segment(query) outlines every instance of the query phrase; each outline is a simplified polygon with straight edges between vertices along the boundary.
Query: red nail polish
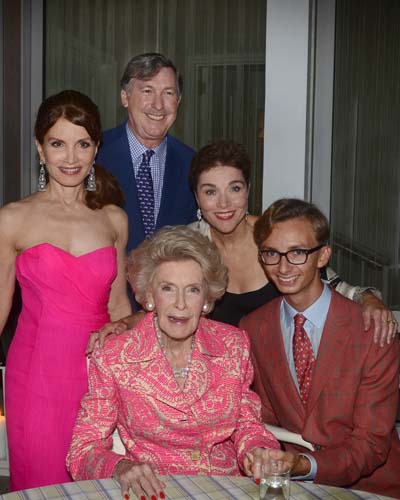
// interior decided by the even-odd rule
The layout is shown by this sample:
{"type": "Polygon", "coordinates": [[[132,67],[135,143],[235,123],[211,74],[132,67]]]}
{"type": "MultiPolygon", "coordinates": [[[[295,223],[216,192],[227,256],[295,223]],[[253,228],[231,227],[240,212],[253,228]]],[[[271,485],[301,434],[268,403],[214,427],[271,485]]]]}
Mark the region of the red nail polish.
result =
{"type": "Polygon", "coordinates": [[[256,477],[255,482],[258,486],[260,483],[260,479],[258,478],[257,479],[256,477]]]}
{"type": "Polygon", "coordinates": [[[125,500],[129,500],[130,498],[129,494],[125,494],[124,496],[125,500]]]}
{"type": "Polygon", "coordinates": [[[157,500],[156,496],[152,495],[151,498],[151,500],[157,500]]]}
{"type": "Polygon", "coordinates": [[[141,500],[146,500],[146,497],[145,496],[141,496],[140,499],[141,500]]]}
{"type": "Polygon", "coordinates": [[[162,492],[160,492],[159,495],[161,499],[165,499],[165,494],[162,492]]]}

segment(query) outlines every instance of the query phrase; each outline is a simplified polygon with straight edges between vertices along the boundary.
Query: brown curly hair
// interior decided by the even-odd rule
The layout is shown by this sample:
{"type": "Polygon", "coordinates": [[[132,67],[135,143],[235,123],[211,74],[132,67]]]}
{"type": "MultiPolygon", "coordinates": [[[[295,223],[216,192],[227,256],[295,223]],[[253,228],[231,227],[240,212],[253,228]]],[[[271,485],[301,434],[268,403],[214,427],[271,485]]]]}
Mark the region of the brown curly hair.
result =
{"type": "Polygon", "coordinates": [[[195,155],[192,160],[189,175],[189,184],[194,193],[196,193],[200,175],[204,172],[218,166],[231,166],[241,171],[247,186],[249,188],[250,180],[251,160],[244,146],[232,140],[219,140],[200,149],[195,155]]]}
{"type": "Polygon", "coordinates": [[[307,220],[312,224],[318,244],[328,244],[330,230],[328,220],[318,207],[313,204],[300,199],[282,198],[272,203],[269,207],[257,221],[254,226],[254,239],[258,248],[261,248],[265,241],[271,233],[275,224],[297,218],[303,218],[307,220]]]}

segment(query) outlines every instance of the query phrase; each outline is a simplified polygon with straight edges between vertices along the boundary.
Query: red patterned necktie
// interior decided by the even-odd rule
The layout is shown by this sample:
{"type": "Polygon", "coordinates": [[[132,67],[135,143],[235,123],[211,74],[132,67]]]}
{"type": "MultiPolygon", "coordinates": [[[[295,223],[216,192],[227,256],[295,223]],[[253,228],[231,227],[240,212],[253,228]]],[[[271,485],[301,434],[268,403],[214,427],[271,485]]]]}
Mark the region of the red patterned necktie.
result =
{"type": "Polygon", "coordinates": [[[303,326],[306,320],[306,318],[301,314],[297,314],[294,318],[294,325],[295,325],[293,341],[293,352],[295,368],[300,392],[300,397],[304,405],[306,406],[310,390],[315,359],[311,342],[303,326]]]}

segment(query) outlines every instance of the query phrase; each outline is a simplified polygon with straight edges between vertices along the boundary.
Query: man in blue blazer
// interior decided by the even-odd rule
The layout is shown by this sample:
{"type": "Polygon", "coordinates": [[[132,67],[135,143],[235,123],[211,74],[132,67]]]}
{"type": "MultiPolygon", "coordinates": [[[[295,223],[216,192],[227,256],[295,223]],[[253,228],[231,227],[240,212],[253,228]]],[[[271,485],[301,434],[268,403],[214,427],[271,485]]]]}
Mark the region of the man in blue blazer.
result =
{"type": "Polygon", "coordinates": [[[188,170],[195,151],[167,133],[175,121],[181,97],[181,79],[177,70],[173,63],[162,55],[155,53],[147,53],[132,58],[126,66],[121,82],[121,102],[128,112],[128,120],[122,124],[105,132],[97,158],[97,163],[101,164],[117,178],[124,192],[125,198],[125,207],[129,220],[129,230],[128,251],[136,247],[153,231],[166,225],[187,224],[195,220],[197,207],[194,196],[188,185],[188,170]],[[150,167],[151,175],[147,180],[141,177],[145,169],[150,167]]]}

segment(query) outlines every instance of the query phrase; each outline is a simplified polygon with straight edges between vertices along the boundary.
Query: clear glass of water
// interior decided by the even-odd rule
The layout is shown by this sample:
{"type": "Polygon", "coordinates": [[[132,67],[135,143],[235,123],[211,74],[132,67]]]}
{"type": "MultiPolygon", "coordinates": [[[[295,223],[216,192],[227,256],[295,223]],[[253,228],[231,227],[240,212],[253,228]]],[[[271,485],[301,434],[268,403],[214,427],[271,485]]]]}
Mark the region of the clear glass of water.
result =
{"type": "Polygon", "coordinates": [[[271,466],[264,469],[260,482],[260,500],[289,500],[290,494],[290,469],[284,468],[273,462],[271,466]]]}

